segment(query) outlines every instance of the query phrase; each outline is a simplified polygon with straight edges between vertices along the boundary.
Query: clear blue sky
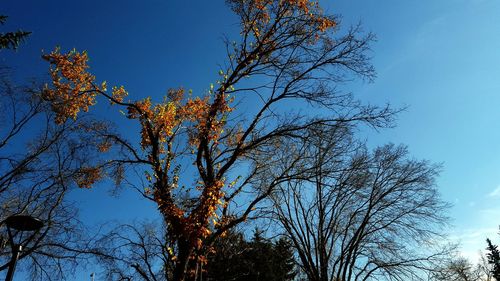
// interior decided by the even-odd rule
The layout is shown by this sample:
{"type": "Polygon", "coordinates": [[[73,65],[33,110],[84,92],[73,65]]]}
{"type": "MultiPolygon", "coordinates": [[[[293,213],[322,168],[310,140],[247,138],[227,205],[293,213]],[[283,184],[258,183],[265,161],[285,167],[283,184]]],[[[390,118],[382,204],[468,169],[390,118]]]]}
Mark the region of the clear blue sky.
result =
{"type": "MultiPolygon", "coordinates": [[[[378,39],[373,45],[373,62],[379,75],[374,83],[354,83],[348,88],[362,100],[382,104],[388,102],[396,106],[409,105],[408,110],[400,115],[397,128],[369,134],[367,138],[372,145],[390,142],[407,144],[415,157],[443,163],[443,171],[437,185],[445,200],[455,203],[450,213],[455,228],[451,230],[452,237],[462,242],[464,255],[472,257],[485,246],[484,239],[488,236],[500,241],[496,234],[500,219],[500,0],[381,0],[323,0],[322,4],[328,12],[342,15],[344,26],[362,21],[365,30],[374,32],[378,39]]],[[[222,0],[168,1],[34,1],[17,0],[2,3],[2,13],[9,16],[8,24],[1,30],[22,28],[34,32],[17,53],[2,52],[0,62],[15,67],[18,77],[41,77],[47,73],[47,64],[40,59],[41,51],[49,52],[58,44],[65,50],[75,47],[89,52],[93,73],[101,80],[124,85],[134,97],[152,96],[160,99],[168,88],[182,86],[200,92],[217,78],[218,63],[223,63],[224,51],[221,36],[226,34],[235,39],[238,35],[236,20],[222,0]]],[[[72,196],[83,204],[82,217],[89,222],[98,222],[107,219],[104,214],[120,219],[153,215],[155,208],[132,194],[125,193],[119,198],[108,198],[106,188],[77,191],[72,196]]]]}

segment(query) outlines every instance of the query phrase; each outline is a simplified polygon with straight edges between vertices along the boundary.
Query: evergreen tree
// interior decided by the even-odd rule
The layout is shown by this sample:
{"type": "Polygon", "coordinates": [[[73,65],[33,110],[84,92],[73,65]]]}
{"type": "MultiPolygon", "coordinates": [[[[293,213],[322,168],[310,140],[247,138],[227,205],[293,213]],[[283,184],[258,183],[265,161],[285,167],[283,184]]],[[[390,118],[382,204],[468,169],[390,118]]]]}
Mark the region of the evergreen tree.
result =
{"type": "Polygon", "coordinates": [[[295,262],[291,243],[287,240],[282,238],[274,242],[263,237],[261,231],[256,230],[250,242],[246,241],[241,233],[232,233],[215,243],[215,253],[209,256],[206,270],[208,278],[205,280],[222,281],[230,280],[239,281],[288,281],[293,279],[297,273],[295,269],[295,262]]]}
{"type": "MultiPolygon", "coordinates": [[[[25,31],[21,30],[17,30],[19,31],[12,32],[0,33],[0,49],[17,49],[17,48],[21,42],[25,40],[28,35],[32,33],[30,32],[25,31]]],[[[0,23],[1,25],[5,24],[6,20],[7,20],[7,16],[3,15],[0,15],[0,23]]]]}
{"type": "Polygon", "coordinates": [[[272,256],[280,259],[274,261],[276,265],[274,267],[277,276],[283,276],[284,279],[280,280],[293,280],[296,275],[297,275],[296,264],[294,257],[294,254],[291,241],[285,238],[281,238],[275,242],[274,246],[274,250],[275,254],[272,256]]]}
{"type": "Polygon", "coordinates": [[[493,277],[498,281],[500,281],[500,251],[498,250],[498,246],[493,244],[492,243],[490,239],[485,240],[487,241],[488,247],[485,249],[488,251],[487,255],[488,263],[492,264],[493,268],[491,272],[493,277]]]}

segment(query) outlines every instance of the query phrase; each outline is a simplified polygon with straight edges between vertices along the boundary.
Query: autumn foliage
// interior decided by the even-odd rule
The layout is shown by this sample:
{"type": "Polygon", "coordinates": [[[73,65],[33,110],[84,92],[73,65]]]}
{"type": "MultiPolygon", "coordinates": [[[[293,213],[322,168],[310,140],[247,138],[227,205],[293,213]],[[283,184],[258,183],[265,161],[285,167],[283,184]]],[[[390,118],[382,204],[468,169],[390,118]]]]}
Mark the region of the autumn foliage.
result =
{"type": "Polygon", "coordinates": [[[42,57],[56,67],[51,69],[51,77],[54,88],[46,88],[43,94],[44,98],[51,102],[53,111],[57,114],[55,122],[61,124],[65,122],[67,118],[76,118],[78,113],[82,110],[86,112],[89,110],[89,107],[95,104],[95,98],[97,93],[93,84],[95,77],[86,71],[90,67],[87,65],[88,57],[86,52],[80,53],[74,50],[66,54],[61,54],[58,49],[48,55],[42,57]]]}
{"type": "MultiPolygon", "coordinates": [[[[102,95],[112,103],[126,106],[128,113],[126,118],[139,120],[141,127],[141,149],[149,152],[148,160],[154,167],[154,179],[159,184],[165,180],[165,172],[170,170],[170,160],[160,158],[160,156],[170,157],[168,151],[169,140],[182,125],[190,128],[189,143],[195,150],[201,141],[217,142],[223,130],[224,123],[221,118],[233,110],[230,106],[230,96],[222,93],[218,95],[209,94],[204,97],[184,98],[184,89],[173,89],[169,90],[164,102],[153,104],[150,97],[134,102],[122,102],[128,94],[123,86],[113,88],[111,94],[107,93],[106,81],[99,86],[94,84],[95,77],[87,72],[88,67],[87,62],[88,58],[86,53],[73,50],[66,54],[62,54],[57,50],[43,57],[53,65],[51,72],[53,83],[52,87],[47,87],[44,93],[44,98],[51,102],[53,110],[57,113],[55,123],[63,123],[69,118],[77,118],[77,114],[81,111],[87,112],[90,106],[95,104],[95,100],[98,95],[102,95]]],[[[154,197],[160,209],[175,225],[174,229],[183,235],[187,235],[193,232],[199,232],[196,236],[204,238],[210,231],[207,227],[207,222],[214,215],[223,195],[220,190],[225,184],[221,181],[216,181],[207,186],[197,186],[203,193],[201,199],[203,208],[198,212],[194,212],[189,216],[185,216],[185,211],[176,206],[166,195],[162,193],[164,189],[155,188],[154,197]]],[[[99,168],[81,168],[81,176],[76,179],[77,183],[80,187],[89,188],[102,177],[99,168]]],[[[106,152],[109,148],[107,143],[99,147],[100,152],[106,152]]],[[[201,239],[191,241],[197,248],[201,247],[201,239]]],[[[176,187],[175,183],[170,185],[167,191],[176,187]]],[[[147,175],[147,181],[154,181],[151,177],[147,175]]]]}
{"type": "MultiPolygon", "coordinates": [[[[170,89],[163,102],[153,104],[150,97],[134,102],[123,102],[128,95],[123,86],[113,87],[112,92],[108,93],[106,81],[97,86],[94,82],[95,77],[88,72],[87,53],[74,50],[62,55],[58,48],[53,52],[42,57],[51,63],[52,87],[45,87],[44,98],[51,102],[52,108],[56,114],[55,123],[62,124],[69,118],[77,118],[79,111],[87,112],[90,106],[94,105],[98,96],[106,98],[113,104],[125,106],[127,110],[126,118],[139,121],[141,128],[141,149],[147,152],[147,161],[153,170],[153,177],[147,172],[146,179],[155,187],[152,192],[159,209],[165,217],[170,226],[170,230],[178,237],[186,237],[189,247],[201,250],[202,240],[210,234],[209,220],[215,216],[217,208],[222,203],[224,180],[216,179],[196,187],[201,193],[199,207],[188,214],[173,202],[171,191],[177,187],[178,175],[174,175],[170,181],[168,173],[171,169],[172,158],[171,149],[172,139],[183,126],[187,127],[189,135],[188,141],[194,152],[202,143],[211,143],[216,145],[224,128],[224,119],[232,110],[230,103],[232,98],[222,90],[215,94],[211,92],[203,97],[186,97],[183,89],[170,89]]],[[[97,167],[82,167],[76,181],[79,187],[88,188],[103,177],[103,172],[97,167]]],[[[106,142],[98,146],[100,152],[107,152],[112,144],[106,142]]],[[[176,256],[172,254],[172,259],[177,260],[176,256]]],[[[204,259],[201,254],[196,258],[204,259]]]]}
{"type": "MultiPolygon", "coordinates": [[[[126,118],[137,121],[140,125],[140,143],[137,150],[128,142],[116,135],[102,134],[105,141],[97,148],[104,153],[109,152],[112,146],[120,146],[131,154],[128,160],[109,159],[102,164],[81,169],[81,175],[76,181],[80,187],[89,188],[97,181],[106,176],[104,169],[109,163],[133,165],[146,165],[145,179],[150,185],[143,192],[154,200],[163,216],[171,240],[170,257],[175,265],[173,280],[184,280],[194,275],[198,264],[205,262],[205,254],[211,247],[204,242],[222,235],[228,229],[246,220],[256,204],[262,200],[271,192],[271,188],[251,200],[245,211],[238,216],[228,214],[228,206],[249,182],[252,175],[238,187],[227,178],[228,171],[250,152],[279,138],[307,126],[303,124],[283,126],[277,125],[274,131],[259,132],[259,126],[263,120],[270,117],[266,115],[271,105],[287,98],[300,99],[325,105],[330,97],[324,87],[317,94],[297,90],[298,81],[304,80],[309,84],[309,76],[332,64],[348,65],[350,71],[359,72],[363,75],[370,75],[369,70],[361,61],[365,58],[353,56],[342,62],[343,55],[357,55],[365,49],[363,42],[331,41],[327,32],[337,27],[333,17],[325,16],[317,1],[297,0],[232,0],[227,3],[241,19],[241,44],[231,44],[228,52],[229,68],[219,71],[220,80],[204,94],[194,95],[181,88],[170,89],[162,101],[156,102],[150,97],[132,100],[124,86],[113,86],[110,91],[106,82],[98,83],[89,70],[87,53],[74,50],[64,54],[58,49],[42,57],[51,64],[52,84],[45,88],[44,99],[49,101],[56,115],[55,122],[61,124],[86,112],[101,98],[122,109],[126,118]],[[274,91],[265,102],[261,110],[248,122],[228,125],[228,121],[239,92],[237,85],[243,79],[266,71],[270,72],[276,80],[274,91]],[[179,203],[174,194],[180,188],[179,183],[182,176],[176,163],[178,157],[190,157],[199,177],[198,183],[188,189],[198,198],[189,206],[179,203]],[[185,150],[178,154],[175,147],[178,142],[184,142],[185,150]],[[291,58],[287,61],[283,59],[285,55],[291,58]]],[[[362,120],[362,115],[379,114],[373,111],[361,112],[351,120],[362,120]]],[[[321,122],[337,122],[336,118],[321,122]]],[[[378,120],[370,116],[365,120],[378,120]]]]}

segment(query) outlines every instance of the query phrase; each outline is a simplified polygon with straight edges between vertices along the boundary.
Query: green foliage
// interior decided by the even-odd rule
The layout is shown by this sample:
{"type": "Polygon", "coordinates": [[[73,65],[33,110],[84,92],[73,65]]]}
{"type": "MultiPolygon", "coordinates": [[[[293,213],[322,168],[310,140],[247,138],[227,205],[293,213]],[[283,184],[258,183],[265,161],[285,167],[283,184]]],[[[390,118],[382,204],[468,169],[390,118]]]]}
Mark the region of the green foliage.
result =
{"type": "Polygon", "coordinates": [[[224,281],[228,280],[241,281],[285,281],[292,280],[297,273],[291,243],[286,238],[281,238],[275,241],[271,241],[263,237],[260,231],[256,230],[251,241],[247,241],[241,233],[231,233],[227,236],[218,240],[215,245],[215,253],[208,257],[207,272],[208,276],[207,280],[211,280],[224,281]]]}
{"type": "MultiPolygon", "coordinates": [[[[17,30],[19,31],[12,32],[0,33],[0,49],[17,49],[20,43],[24,41],[25,40],[27,36],[31,34],[31,32],[24,31],[22,30],[17,30]]],[[[6,20],[7,20],[7,16],[3,15],[0,15],[0,23],[1,25],[5,24],[6,20]]]]}
{"type": "Polygon", "coordinates": [[[488,251],[487,255],[488,263],[492,265],[493,269],[491,271],[493,277],[498,281],[500,281],[500,251],[498,250],[498,246],[493,244],[492,243],[490,239],[486,239],[488,245],[486,249],[488,251]]]}

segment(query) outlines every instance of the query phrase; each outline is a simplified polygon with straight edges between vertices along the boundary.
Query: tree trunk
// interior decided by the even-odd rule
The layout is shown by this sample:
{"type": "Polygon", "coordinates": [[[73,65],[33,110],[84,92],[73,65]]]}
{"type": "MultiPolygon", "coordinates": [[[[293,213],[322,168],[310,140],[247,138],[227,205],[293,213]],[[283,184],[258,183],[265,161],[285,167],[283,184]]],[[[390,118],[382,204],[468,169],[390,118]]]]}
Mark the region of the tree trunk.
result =
{"type": "Polygon", "coordinates": [[[178,252],[177,261],[174,269],[173,276],[173,281],[194,281],[195,277],[189,274],[190,266],[194,263],[190,263],[190,258],[193,251],[193,248],[190,246],[188,241],[178,241],[178,252]]]}

